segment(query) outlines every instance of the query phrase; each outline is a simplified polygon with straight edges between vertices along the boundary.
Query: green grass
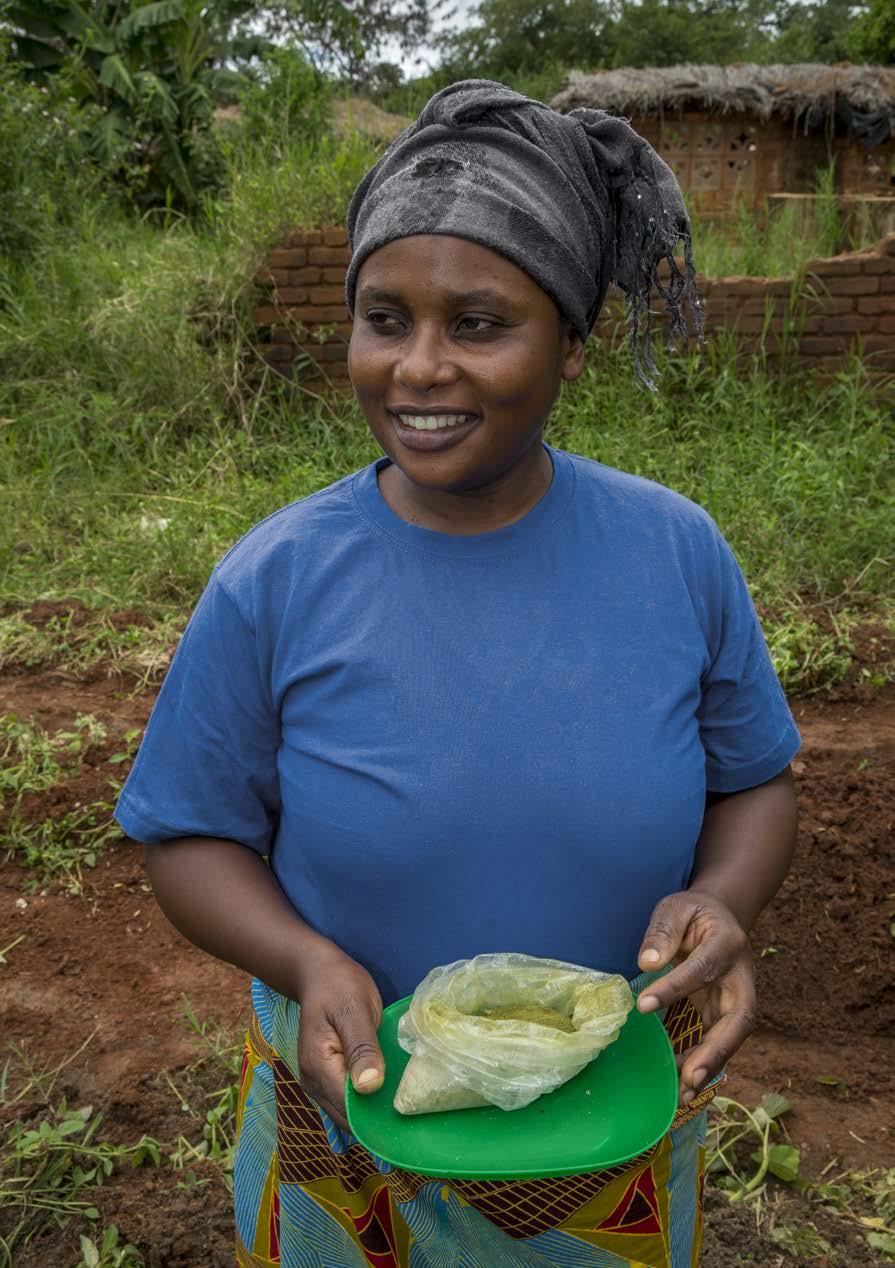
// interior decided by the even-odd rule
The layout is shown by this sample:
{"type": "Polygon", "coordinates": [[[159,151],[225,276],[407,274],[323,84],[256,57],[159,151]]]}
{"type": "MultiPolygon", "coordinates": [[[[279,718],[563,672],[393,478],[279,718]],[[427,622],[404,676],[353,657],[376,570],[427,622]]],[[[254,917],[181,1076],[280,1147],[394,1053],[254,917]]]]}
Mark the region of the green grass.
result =
{"type": "Polygon", "coordinates": [[[138,686],[156,680],[167,664],[178,637],[182,622],[177,614],[147,622],[140,616],[117,613],[114,617],[98,609],[89,620],[75,619],[72,610],[58,612],[42,623],[34,623],[25,611],[14,611],[0,619],[0,670],[45,668],[55,665],[64,667],[67,672],[83,675],[100,668],[126,676],[138,686]]]}
{"type": "MultiPolygon", "coordinates": [[[[24,799],[72,779],[89,748],[106,739],[106,729],[90,715],[77,716],[73,729],[62,729],[50,735],[35,723],[10,715],[0,716],[0,807],[5,817],[0,854],[7,860],[14,859],[27,873],[25,888],[28,893],[50,884],[62,886],[69,894],[82,895],[84,886],[83,868],[94,868],[104,847],[123,836],[112,816],[112,793],[118,789],[117,781],[109,779],[109,799],[94,800],[83,806],[78,800],[71,809],[44,817],[34,813],[24,799]]],[[[131,730],[125,736],[123,750],[107,759],[113,763],[129,761],[134,756],[139,730],[131,730]]]]}
{"type": "MultiPolygon", "coordinates": [[[[27,1116],[12,1123],[7,1130],[0,1153],[0,1266],[14,1264],[14,1254],[48,1223],[64,1227],[73,1219],[100,1220],[100,1214],[95,1204],[97,1191],[123,1162],[137,1167],[148,1160],[160,1165],[159,1143],[146,1135],[132,1147],[116,1145],[102,1139],[99,1134],[103,1119],[88,1106],[71,1110],[64,1099],[53,1108],[30,1120],[27,1116]]],[[[110,1256],[117,1243],[117,1236],[100,1236],[100,1247],[105,1239],[110,1256]]],[[[89,1250],[82,1245],[82,1254],[90,1264],[89,1250]]]]}
{"type": "MultiPolygon", "coordinates": [[[[0,519],[0,629],[0,667],[58,664],[80,673],[105,662],[144,683],[158,677],[215,560],[259,518],[368,462],[377,451],[349,397],[290,391],[265,368],[251,320],[252,277],[266,250],[289,226],[342,219],[350,190],[376,152],[362,140],[294,136],[273,122],[263,145],[233,144],[230,194],[207,207],[199,223],[139,221],[113,200],[91,197],[62,224],[47,221],[38,268],[0,266],[0,473],[5,513],[0,519]],[[96,613],[86,625],[60,613],[39,625],[24,610],[38,599],[79,599],[96,613]],[[143,619],[111,618],[124,609],[138,609],[143,619]]],[[[784,681],[792,690],[811,690],[840,678],[850,663],[849,633],[856,621],[891,612],[890,575],[892,390],[872,390],[859,362],[826,388],[792,373],[767,374],[760,356],[746,363],[724,339],[697,352],[666,358],[658,395],[634,386],[626,352],[596,354],[581,381],[564,391],[547,432],[552,443],[667,483],[707,507],[735,547],[760,606],[784,681]]]]}
{"type": "Polygon", "coordinates": [[[843,223],[836,194],[833,168],[819,169],[815,182],[815,199],[811,209],[800,209],[791,204],[756,211],[742,199],[734,204],[732,219],[715,222],[692,211],[694,251],[699,272],[706,277],[747,276],[786,277],[799,275],[811,261],[826,258],[845,250],[859,250],[874,244],[881,235],[874,231],[868,214],[858,218],[850,231],[843,223]]]}
{"type": "Polygon", "coordinates": [[[115,1225],[102,1225],[102,1186],[116,1171],[150,1165],[178,1174],[178,1186],[222,1184],[231,1191],[236,1109],[243,1046],[226,1030],[207,1019],[199,1020],[188,999],[183,997],[183,1022],[195,1040],[198,1055],[193,1063],[171,1076],[163,1071],[184,1115],[184,1133],[164,1142],[145,1135],[132,1144],[113,1143],[104,1137],[103,1116],[89,1106],[75,1108],[53,1094],[64,1069],[73,1064],[95,1036],[90,1035],[81,1048],[55,1067],[36,1067],[24,1042],[14,1045],[0,1068],[0,1111],[16,1117],[0,1135],[0,1268],[11,1268],[27,1243],[51,1226],[72,1229],[71,1242],[79,1241],[80,1255],[76,1268],[140,1268],[147,1256],[123,1237],[115,1225]],[[202,1089],[210,1081],[221,1085],[210,1093],[202,1089]]]}
{"type": "MultiPolygon", "coordinates": [[[[871,392],[860,364],[844,371],[832,388],[735,366],[732,352],[715,349],[668,361],[659,394],[645,394],[632,384],[626,354],[595,359],[579,383],[565,390],[547,432],[552,443],[671,485],[708,508],[737,552],[764,616],[785,686],[810,690],[839,679],[848,670],[850,624],[888,609],[889,562],[884,553],[892,513],[890,400],[871,392]],[[817,605],[838,616],[833,631],[816,620],[817,605]]],[[[91,431],[75,461],[64,444],[65,429],[30,427],[27,409],[20,417],[20,444],[4,453],[10,500],[0,532],[8,554],[0,601],[23,606],[38,598],[77,597],[101,612],[95,623],[78,627],[61,615],[37,630],[17,611],[0,620],[0,661],[47,663],[55,657],[76,668],[107,661],[148,681],[164,666],[179,627],[219,556],[252,524],[279,506],[323,486],[374,457],[376,450],[352,402],[343,396],[327,401],[288,395],[270,382],[252,399],[252,418],[241,422],[223,408],[193,429],[121,435],[120,410],[96,410],[91,431]],[[149,628],[115,626],[102,612],[136,606],[155,618],[149,628]]],[[[51,396],[33,400],[34,413],[59,406],[51,396]]]]}

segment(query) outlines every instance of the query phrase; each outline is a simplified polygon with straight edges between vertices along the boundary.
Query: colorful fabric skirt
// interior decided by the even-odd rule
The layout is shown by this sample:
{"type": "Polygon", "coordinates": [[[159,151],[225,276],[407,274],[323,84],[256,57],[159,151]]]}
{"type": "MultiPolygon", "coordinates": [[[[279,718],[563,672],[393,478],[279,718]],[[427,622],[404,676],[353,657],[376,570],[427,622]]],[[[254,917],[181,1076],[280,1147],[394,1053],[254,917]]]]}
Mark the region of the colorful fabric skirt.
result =
{"type": "MultiPolygon", "coordinates": [[[[530,1181],[486,1182],[436,1179],[403,1171],[371,1155],[318,1108],[301,1087],[297,1071],[298,1006],[257,981],[253,985],[254,1013],[248,1034],[240,1089],[234,1191],[238,1263],[245,1268],[515,1268],[532,1265],[541,1268],[692,1268],[698,1263],[702,1224],[705,1106],[715,1093],[711,1086],[679,1114],[669,1134],[643,1156],[616,1168],[570,1177],[530,1181]]],[[[677,1053],[698,1041],[702,1029],[697,1012],[685,1001],[669,1009],[664,1020],[677,1053]]],[[[636,993],[649,979],[645,976],[631,984],[636,993]]]]}

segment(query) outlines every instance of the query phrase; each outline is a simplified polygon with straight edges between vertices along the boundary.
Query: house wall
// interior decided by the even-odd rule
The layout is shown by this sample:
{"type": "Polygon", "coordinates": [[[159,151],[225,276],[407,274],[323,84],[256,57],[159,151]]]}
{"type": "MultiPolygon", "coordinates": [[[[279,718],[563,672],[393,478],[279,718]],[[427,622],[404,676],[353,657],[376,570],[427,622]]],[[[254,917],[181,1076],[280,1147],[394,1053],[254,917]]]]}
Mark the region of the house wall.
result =
{"type": "MultiPolygon", "coordinates": [[[[772,193],[813,191],[816,170],[831,161],[823,134],[806,135],[801,127],[775,116],[765,123],[746,113],[714,114],[692,111],[655,117],[632,117],[631,124],[653,145],[674,170],[682,186],[702,215],[721,217],[731,209],[737,194],[758,208],[772,193]]],[[[831,152],[836,161],[837,185],[842,194],[895,195],[895,140],[869,151],[842,138],[834,139],[831,152]]]]}
{"type": "MultiPolygon", "coordinates": [[[[895,234],[891,234],[871,250],[847,254],[811,263],[794,299],[794,278],[699,278],[699,291],[703,298],[706,333],[710,336],[721,329],[733,331],[745,352],[762,346],[771,364],[783,355],[785,347],[806,365],[826,371],[839,369],[852,350],[861,347],[871,367],[883,373],[895,373],[895,234]]],[[[264,358],[275,371],[297,381],[318,381],[324,377],[336,382],[347,380],[347,343],[352,328],[344,300],[345,275],[350,255],[345,231],[335,228],[291,233],[284,245],[272,251],[264,268],[257,275],[258,300],[254,312],[264,358]]],[[[594,333],[605,348],[624,341],[624,320],[618,299],[611,299],[605,307],[594,333]]]]}
{"type": "Polygon", "coordinates": [[[868,151],[863,146],[836,141],[834,151],[837,156],[837,171],[839,187],[843,193],[860,193],[879,196],[895,196],[895,138],[868,151]]]}
{"type": "Polygon", "coordinates": [[[738,196],[754,206],[760,205],[770,189],[791,187],[801,174],[800,168],[809,165],[812,173],[816,165],[825,161],[822,141],[818,151],[810,138],[808,147],[795,151],[789,129],[777,118],[764,125],[753,116],[742,113],[708,116],[700,112],[686,112],[679,115],[631,118],[632,126],[650,142],[668,163],[699,212],[706,216],[722,216],[729,211],[738,196]]]}
{"type": "Polygon", "coordinates": [[[254,307],[254,319],[260,334],[264,359],[274,369],[287,377],[301,379],[319,377],[321,368],[326,377],[334,380],[347,379],[346,353],[352,325],[345,303],[345,280],[350,254],[345,230],[340,228],[291,232],[284,243],[270,252],[266,264],[255,276],[257,302],[254,307]]]}

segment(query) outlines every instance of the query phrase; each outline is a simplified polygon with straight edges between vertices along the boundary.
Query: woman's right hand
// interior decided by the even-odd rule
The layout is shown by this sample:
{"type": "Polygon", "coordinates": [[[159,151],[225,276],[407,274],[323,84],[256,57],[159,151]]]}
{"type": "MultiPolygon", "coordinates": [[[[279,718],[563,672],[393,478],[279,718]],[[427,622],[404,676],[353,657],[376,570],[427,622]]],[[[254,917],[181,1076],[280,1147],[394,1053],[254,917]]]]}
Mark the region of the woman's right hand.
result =
{"type": "Polygon", "coordinates": [[[384,1079],[384,1061],[376,1040],[383,1007],[376,984],[363,968],[301,919],[280,887],[269,866],[256,851],[231,840],[199,837],[174,839],[146,847],[147,871],[158,902],[169,920],[193,943],[228,963],[234,964],[301,1006],[298,1060],[307,1091],[342,1126],[346,1128],[344,1094],[348,1070],[359,1092],[377,1091],[384,1079]],[[240,897],[238,918],[234,915],[233,894],[240,897]]]}
{"type": "Polygon", "coordinates": [[[334,947],[303,967],[305,983],[301,993],[298,1056],[302,1086],[324,1111],[343,1129],[348,1130],[345,1106],[345,1086],[349,1072],[354,1088],[361,1094],[375,1092],[382,1086],[385,1071],[384,1060],[376,1037],[382,1014],[381,996],[370,974],[347,955],[334,947]]]}

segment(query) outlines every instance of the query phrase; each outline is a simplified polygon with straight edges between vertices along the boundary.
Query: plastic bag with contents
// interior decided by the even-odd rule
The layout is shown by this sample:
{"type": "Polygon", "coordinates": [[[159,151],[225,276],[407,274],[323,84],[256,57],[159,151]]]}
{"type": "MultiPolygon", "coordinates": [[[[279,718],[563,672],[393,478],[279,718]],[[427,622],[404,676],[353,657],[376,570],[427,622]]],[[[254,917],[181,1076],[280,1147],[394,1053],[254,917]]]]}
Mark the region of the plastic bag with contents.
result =
{"type": "Polygon", "coordinates": [[[624,977],[565,963],[513,953],[482,955],[432,970],[415,991],[411,1005],[399,1022],[398,1041],[411,1056],[395,1096],[395,1108],[405,1115],[492,1105],[508,1110],[522,1108],[575,1076],[617,1037],[635,1001],[624,977]]]}

